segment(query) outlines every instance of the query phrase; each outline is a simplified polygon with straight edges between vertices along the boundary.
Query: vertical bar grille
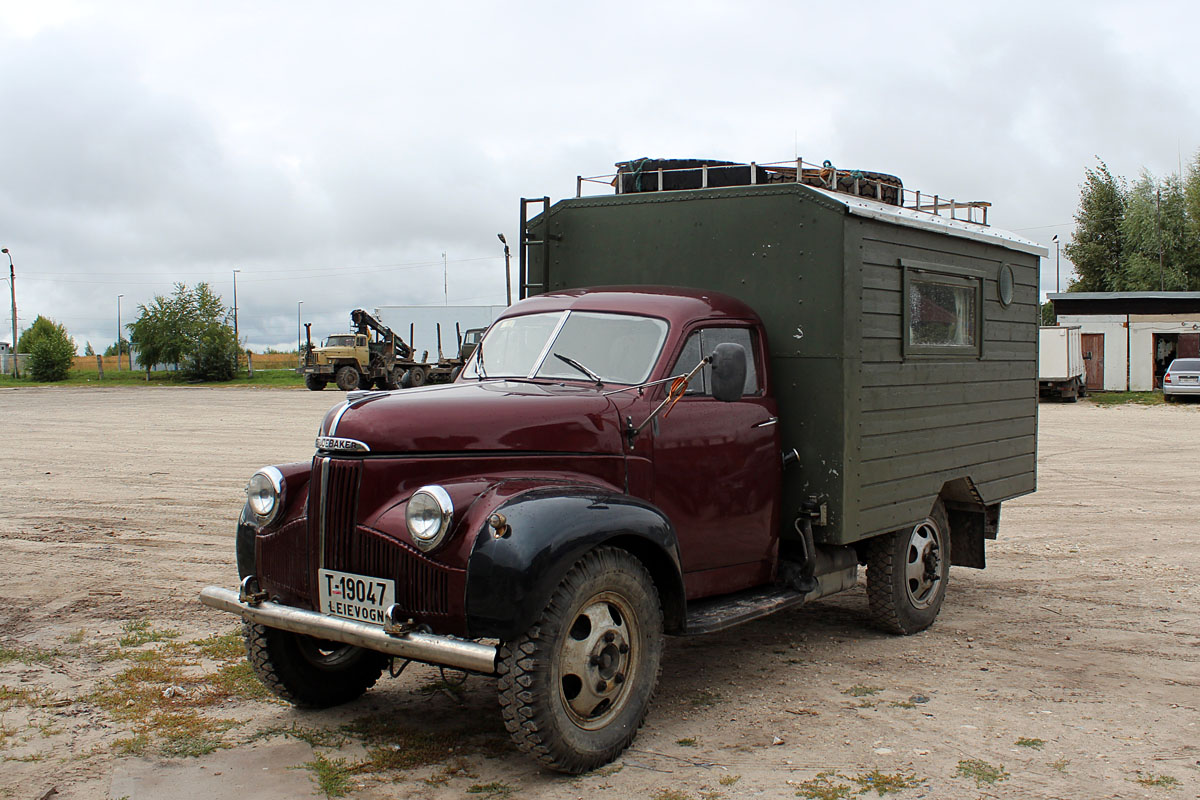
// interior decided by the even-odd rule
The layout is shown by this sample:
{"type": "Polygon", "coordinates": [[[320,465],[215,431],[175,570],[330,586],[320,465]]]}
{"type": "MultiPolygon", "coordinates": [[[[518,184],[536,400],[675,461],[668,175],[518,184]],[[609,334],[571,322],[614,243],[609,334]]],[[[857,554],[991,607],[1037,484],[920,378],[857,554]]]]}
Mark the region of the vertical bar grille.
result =
{"type": "Polygon", "coordinates": [[[308,519],[315,522],[321,564],[324,568],[396,581],[396,602],[405,612],[415,615],[444,615],[449,613],[449,594],[450,570],[429,560],[408,545],[357,524],[358,501],[363,468],[362,460],[317,457],[314,462],[308,519]]]}

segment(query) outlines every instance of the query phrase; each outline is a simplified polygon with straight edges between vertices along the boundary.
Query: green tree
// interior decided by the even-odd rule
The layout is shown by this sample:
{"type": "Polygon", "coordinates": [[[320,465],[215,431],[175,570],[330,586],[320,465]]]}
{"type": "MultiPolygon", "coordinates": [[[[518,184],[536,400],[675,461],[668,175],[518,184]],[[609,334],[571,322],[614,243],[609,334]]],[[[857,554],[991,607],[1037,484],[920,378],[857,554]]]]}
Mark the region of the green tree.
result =
{"type": "Polygon", "coordinates": [[[1125,213],[1127,191],[1123,181],[1113,176],[1104,162],[1098,160],[1098,168],[1085,170],[1085,180],[1081,189],[1080,204],[1075,216],[1076,225],[1071,241],[1064,245],[1063,252],[1074,264],[1077,277],[1069,287],[1071,291],[1115,291],[1121,281],[1123,244],[1121,226],[1125,213]]]}
{"type": "Polygon", "coordinates": [[[32,353],[33,345],[43,337],[60,337],[71,341],[64,326],[39,314],[30,327],[21,332],[15,352],[22,353],[32,353]]]}
{"type": "MultiPolygon", "coordinates": [[[[129,355],[130,349],[129,340],[124,337],[120,337],[119,344],[121,355],[129,355]]],[[[103,354],[105,356],[113,356],[117,355],[118,349],[118,343],[115,342],[106,348],[103,354]]]]}
{"type": "Polygon", "coordinates": [[[1189,219],[1184,186],[1178,175],[1159,180],[1144,170],[1142,175],[1130,188],[1126,198],[1126,213],[1121,225],[1123,264],[1124,269],[1112,289],[1120,291],[1185,291],[1200,284],[1200,249],[1192,232],[1194,225],[1189,219]]]}
{"type": "Polygon", "coordinates": [[[95,352],[89,340],[86,343],[84,352],[83,356],[94,356],[95,352]]]}
{"type": "MultiPolygon", "coordinates": [[[[76,351],[75,343],[67,334],[65,328],[60,325],[53,325],[50,330],[35,338],[29,350],[29,373],[35,380],[43,382],[53,382],[63,380],[68,376],[76,351]]],[[[44,318],[38,317],[39,322],[44,318]]]]}
{"type": "Polygon", "coordinates": [[[1048,301],[1040,305],[1040,325],[1045,326],[1051,326],[1056,325],[1056,316],[1052,302],[1048,301]]]}
{"type": "Polygon", "coordinates": [[[199,283],[192,289],[179,282],[172,296],[156,295],[150,305],[139,305],[140,318],[129,324],[131,346],[136,348],[138,362],[147,370],[159,363],[175,365],[187,378],[195,380],[227,380],[233,377],[236,365],[237,343],[229,326],[230,313],[207,283],[199,283]]]}

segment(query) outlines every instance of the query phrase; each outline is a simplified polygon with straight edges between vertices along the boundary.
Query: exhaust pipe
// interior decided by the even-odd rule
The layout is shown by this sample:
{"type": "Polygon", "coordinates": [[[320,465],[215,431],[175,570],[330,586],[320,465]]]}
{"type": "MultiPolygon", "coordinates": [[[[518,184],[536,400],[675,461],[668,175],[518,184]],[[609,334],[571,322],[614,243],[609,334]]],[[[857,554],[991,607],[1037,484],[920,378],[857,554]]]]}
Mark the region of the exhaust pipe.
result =
{"type": "Polygon", "coordinates": [[[270,601],[254,604],[242,602],[238,592],[210,585],[202,590],[199,597],[201,603],[211,608],[235,614],[250,622],[278,629],[361,647],[401,658],[489,675],[494,674],[498,647],[452,637],[411,631],[392,636],[379,627],[283,605],[270,601]]]}

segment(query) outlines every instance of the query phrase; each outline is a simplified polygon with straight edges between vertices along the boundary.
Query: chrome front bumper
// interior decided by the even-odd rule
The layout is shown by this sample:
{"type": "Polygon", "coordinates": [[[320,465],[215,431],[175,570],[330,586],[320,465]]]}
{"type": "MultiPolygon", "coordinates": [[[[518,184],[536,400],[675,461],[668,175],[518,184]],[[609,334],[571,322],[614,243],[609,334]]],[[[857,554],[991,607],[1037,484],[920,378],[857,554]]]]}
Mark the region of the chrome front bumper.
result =
{"type": "Polygon", "coordinates": [[[392,634],[377,626],[329,616],[268,601],[255,603],[241,601],[239,592],[209,585],[201,591],[199,599],[205,606],[238,615],[247,621],[269,627],[361,647],[401,658],[491,675],[496,672],[497,647],[457,638],[413,631],[392,634]]]}

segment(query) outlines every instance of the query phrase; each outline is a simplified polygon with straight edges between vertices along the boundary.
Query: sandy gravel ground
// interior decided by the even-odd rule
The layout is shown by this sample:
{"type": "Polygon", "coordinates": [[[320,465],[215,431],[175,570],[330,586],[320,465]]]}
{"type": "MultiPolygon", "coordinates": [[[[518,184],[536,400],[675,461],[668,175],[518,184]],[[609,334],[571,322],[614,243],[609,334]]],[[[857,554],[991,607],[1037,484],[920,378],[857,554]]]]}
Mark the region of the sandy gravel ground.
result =
{"type": "Polygon", "coordinates": [[[234,585],[233,528],[246,478],[260,465],[309,458],[319,415],[340,395],[278,389],[0,389],[4,425],[0,520],[0,798],[122,798],[322,797],[317,772],[355,797],[687,798],[842,797],[884,778],[912,785],[899,798],[1191,798],[1200,796],[1200,525],[1196,478],[1200,457],[1200,404],[1141,407],[1042,404],[1038,493],[1005,505],[999,541],[989,545],[987,571],[954,569],[946,607],[933,629],[914,637],[894,638],[868,628],[862,589],[713,636],[669,641],[658,699],[635,746],[612,767],[576,779],[545,773],[510,747],[499,721],[492,681],[473,677],[460,689],[431,668],[413,667],[343,709],[304,713],[260,696],[237,654],[233,619],[201,607],[194,599],[202,585],[234,585]]]}

